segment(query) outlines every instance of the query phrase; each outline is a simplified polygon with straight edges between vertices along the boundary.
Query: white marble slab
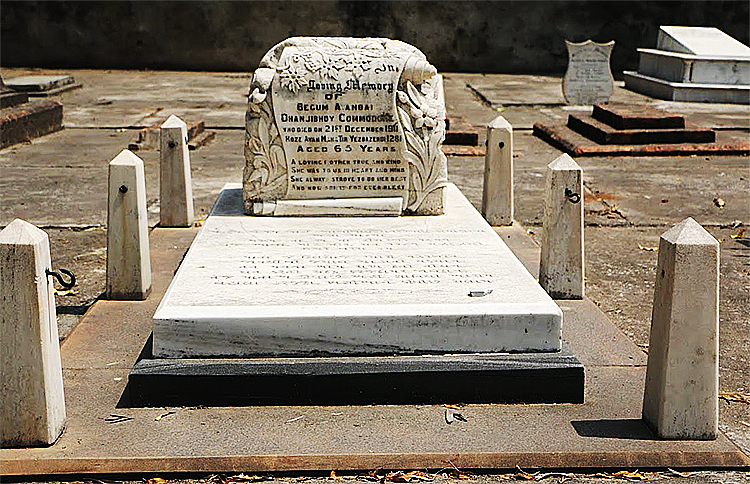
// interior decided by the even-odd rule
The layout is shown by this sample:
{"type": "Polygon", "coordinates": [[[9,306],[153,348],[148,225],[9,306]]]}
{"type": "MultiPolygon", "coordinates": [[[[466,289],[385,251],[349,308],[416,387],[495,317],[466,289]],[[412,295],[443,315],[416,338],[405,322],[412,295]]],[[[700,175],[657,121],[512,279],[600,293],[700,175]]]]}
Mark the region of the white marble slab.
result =
{"type": "Polygon", "coordinates": [[[335,354],[339,355],[532,351],[558,351],[561,347],[562,312],[455,186],[446,186],[446,213],[440,216],[328,218],[285,218],[244,216],[241,185],[228,185],[185,258],[155,314],[153,340],[155,357],[194,357],[335,354]]]}
{"type": "Polygon", "coordinates": [[[690,102],[750,104],[750,85],[713,84],[693,83],[681,83],[668,81],[632,71],[623,71],[626,88],[654,97],[673,101],[690,102]]]}
{"type": "Polygon", "coordinates": [[[728,57],[750,58],[750,48],[718,29],[713,27],[664,26],[660,26],[660,30],[657,39],[657,49],[662,50],[717,58],[728,57]]]}
{"type": "Polygon", "coordinates": [[[704,84],[750,85],[750,58],[716,58],[671,52],[653,49],[637,49],[639,53],[639,62],[638,73],[672,82],[704,84]]]}

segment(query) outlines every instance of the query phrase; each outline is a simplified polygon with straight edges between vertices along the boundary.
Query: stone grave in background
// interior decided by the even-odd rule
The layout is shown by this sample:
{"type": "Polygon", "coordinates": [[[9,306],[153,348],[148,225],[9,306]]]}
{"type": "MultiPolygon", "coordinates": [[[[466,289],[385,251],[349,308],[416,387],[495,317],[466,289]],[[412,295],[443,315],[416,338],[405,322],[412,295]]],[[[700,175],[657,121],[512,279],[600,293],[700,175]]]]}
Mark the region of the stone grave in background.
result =
{"type": "Polygon", "coordinates": [[[656,49],[638,48],[640,58],[637,72],[627,71],[623,73],[627,88],[656,98],[681,101],[750,104],[750,48],[716,28],[706,27],[660,26],[656,49]]]}
{"type": "Polygon", "coordinates": [[[568,53],[568,66],[562,84],[563,95],[569,104],[582,105],[608,102],[614,90],[614,81],[610,66],[610,58],[615,42],[611,41],[607,43],[596,43],[590,40],[580,43],[574,43],[565,40],[568,53]]]}
{"type": "Polygon", "coordinates": [[[8,87],[18,92],[23,92],[32,97],[47,97],[56,95],[64,92],[82,87],[82,84],[76,82],[73,76],[67,75],[44,75],[40,76],[23,76],[10,79],[6,81],[8,87]]]}
{"type": "Polygon", "coordinates": [[[750,154],[750,142],[744,134],[736,134],[693,126],[687,123],[682,115],[676,115],[648,106],[636,106],[622,103],[594,104],[591,115],[577,114],[570,114],[567,123],[535,123],[533,129],[535,135],[572,156],[611,156],[616,155],[639,156],[689,155],[696,154],[739,155],[750,154]]]}
{"type": "Polygon", "coordinates": [[[3,134],[0,138],[0,149],[20,143],[29,141],[35,138],[63,129],[63,107],[61,103],[49,100],[28,101],[29,94],[12,89],[0,78],[0,130],[3,134]]]}
{"type": "Polygon", "coordinates": [[[252,81],[247,114],[246,163],[242,184],[227,184],[185,257],[154,316],[152,345],[131,372],[127,394],[131,405],[198,404],[263,404],[494,402],[583,402],[583,367],[562,345],[562,312],[455,186],[446,181],[446,159],[441,150],[446,125],[441,77],[417,48],[389,39],[291,38],[275,46],[263,59],[252,81]]]}
{"type": "MultiPolygon", "coordinates": [[[[159,117],[158,119],[148,127],[140,129],[137,136],[128,146],[128,150],[133,151],[158,151],[160,143],[160,129],[163,123],[167,120],[167,116],[159,117]]],[[[193,151],[204,146],[213,140],[216,136],[216,132],[211,130],[206,130],[205,123],[203,120],[193,120],[187,119],[187,141],[189,150],[193,151]]]]}

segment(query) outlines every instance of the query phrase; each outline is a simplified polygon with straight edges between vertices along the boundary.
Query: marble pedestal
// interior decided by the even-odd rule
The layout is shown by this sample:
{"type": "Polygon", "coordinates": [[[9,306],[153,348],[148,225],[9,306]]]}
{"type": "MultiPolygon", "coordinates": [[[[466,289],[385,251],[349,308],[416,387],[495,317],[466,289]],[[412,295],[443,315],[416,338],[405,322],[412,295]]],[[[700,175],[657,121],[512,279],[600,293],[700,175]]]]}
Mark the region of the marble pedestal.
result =
{"type": "Polygon", "coordinates": [[[454,185],[446,186],[445,215],[401,217],[274,217],[244,216],[240,186],[227,185],[182,263],[153,318],[154,333],[130,375],[123,406],[311,404],[412,404],[457,401],[480,403],[583,403],[584,367],[561,343],[562,311],[454,185]]]}

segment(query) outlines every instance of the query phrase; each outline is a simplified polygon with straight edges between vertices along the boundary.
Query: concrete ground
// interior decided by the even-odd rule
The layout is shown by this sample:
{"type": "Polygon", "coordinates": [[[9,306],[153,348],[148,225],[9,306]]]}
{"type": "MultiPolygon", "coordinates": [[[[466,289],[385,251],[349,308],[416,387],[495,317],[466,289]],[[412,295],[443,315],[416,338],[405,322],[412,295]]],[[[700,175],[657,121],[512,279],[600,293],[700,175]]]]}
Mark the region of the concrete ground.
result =
{"type": "MultiPolygon", "coordinates": [[[[3,69],[3,78],[34,74],[72,73],[85,87],[56,97],[63,102],[66,130],[0,151],[0,227],[18,216],[45,229],[50,235],[54,267],[71,268],[79,277],[78,287],[57,297],[61,337],[67,335],[104,289],[107,163],[137,136],[137,130],[173,113],[186,119],[201,119],[218,134],[213,142],[191,154],[196,213],[206,214],[223,183],[239,180],[244,162],[242,153],[245,98],[250,74],[129,71],[50,71],[3,69]]],[[[750,167],[747,157],[702,156],[698,157],[628,157],[575,159],[583,168],[585,185],[587,294],[634,343],[647,350],[656,256],[659,235],[689,215],[693,217],[721,241],[720,392],[747,394],[750,384],[750,320],[750,249],[733,239],[750,221],[750,167]],[[714,203],[715,197],[726,201],[722,209],[714,203]]],[[[514,140],[516,217],[532,241],[540,230],[545,166],[561,153],[530,134],[533,122],[564,119],[568,112],[586,109],[563,104],[559,78],[532,76],[445,74],[446,101],[449,113],[465,116],[484,135],[484,125],[501,114],[515,127],[514,140]]],[[[690,123],[744,133],[750,133],[750,107],[742,106],[667,102],[650,99],[617,87],[613,100],[650,105],[685,115],[690,123]]],[[[750,455],[750,404],[722,399],[719,428],[750,455]]],[[[477,207],[481,202],[483,157],[449,157],[449,176],[477,207]]],[[[158,152],[137,152],[145,161],[150,224],[158,222],[158,152]]],[[[746,482],[747,474],[726,472],[685,476],[656,474],[647,476],[651,482],[676,478],[684,482],[746,482]]],[[[544,476],[546,481],[588,482],[606,477],[544,476]]],[[[512,473],[473,480],[502,480],[512,473]]]]}

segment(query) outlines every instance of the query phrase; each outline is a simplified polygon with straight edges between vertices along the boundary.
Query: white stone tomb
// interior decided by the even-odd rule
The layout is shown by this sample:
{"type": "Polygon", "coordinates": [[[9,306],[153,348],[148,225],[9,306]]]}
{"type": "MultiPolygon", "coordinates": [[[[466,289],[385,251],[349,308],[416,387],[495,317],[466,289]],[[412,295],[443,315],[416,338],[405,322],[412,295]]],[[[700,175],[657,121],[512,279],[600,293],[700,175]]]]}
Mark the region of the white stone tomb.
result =
{"type": "Polygon", "coordinates": [[[659,98],[678,101],[733,103],[750,104],[750,48],[716,28],[706,27],[660,26],[656,49],[644,48],[639,49],[639,66],[637,72],[627,71],[623,73],[627,88],[659,98]]]}
{"type": "Polygon", "coordinates": [[[239,185],[227,185],[187,254],[154,316],[153,352],[155,357],[176,358],[231,357],[328,354],[341,355],[494,352],[549,352],[561,350],[561,311],[493,230],[453,184],[446,185],[445,215],[425,217],[308,217],[298,218],[243,216],[242,192],[239,185]]]}

